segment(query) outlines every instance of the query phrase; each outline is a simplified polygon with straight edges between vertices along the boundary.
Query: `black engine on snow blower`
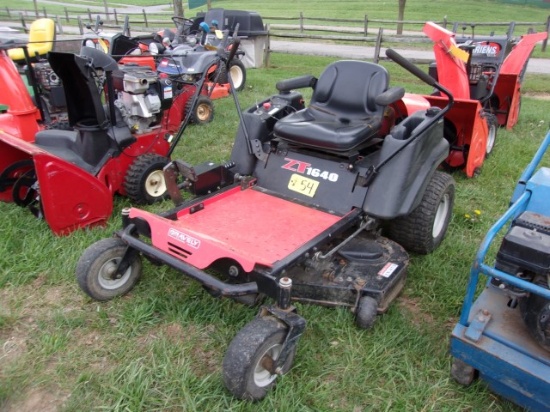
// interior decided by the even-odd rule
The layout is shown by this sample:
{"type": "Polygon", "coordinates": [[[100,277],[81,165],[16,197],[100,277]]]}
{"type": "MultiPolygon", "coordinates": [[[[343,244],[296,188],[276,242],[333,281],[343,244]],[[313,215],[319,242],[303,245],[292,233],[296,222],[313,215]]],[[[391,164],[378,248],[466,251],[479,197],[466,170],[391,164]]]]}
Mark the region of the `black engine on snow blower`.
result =
{"type": "MultiPolygon", "coordinates": [[[[498,252],[495,267],[504,272],[513,273],[520,278],[550,290],[550,218],[536,213],[526,211],[514,220],[510,229],[504,238],[498,252]]],[[[509,306],[514,307],[519,303],[522,317],[530,333],[543,348],[550,351],[550,302],[536,294],[501,283],[495,280],[500,288],[506,289],[510,296],[509,306]]]]}

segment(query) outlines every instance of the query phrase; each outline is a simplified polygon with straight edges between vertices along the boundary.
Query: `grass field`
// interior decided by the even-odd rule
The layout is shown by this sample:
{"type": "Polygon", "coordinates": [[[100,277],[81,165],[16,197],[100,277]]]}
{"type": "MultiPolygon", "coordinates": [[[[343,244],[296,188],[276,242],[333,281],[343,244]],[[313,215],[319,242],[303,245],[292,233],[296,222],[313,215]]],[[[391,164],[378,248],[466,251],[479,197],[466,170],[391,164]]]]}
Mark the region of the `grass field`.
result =
{"type": "MultiPolygon", "coordinates": [[[[84,249],[97,240],[107,237],[120,227],[120,210],[130,204],[126,198],[116,198],[115,212],[106,227],[78,231],[67,237],[54,237],[44,222],[36,219],[26,210],[0,202],[0,412],[62,411],[371,411],[515,411],[519,408],[489,392],[481,381],[463,389],[450,378],[449,336],[460,312],[470,266],[477,248],[489,227],[506,209],[516,181],[548,130],[550,103],[550,76],[526,75],[520,120],[512,132],[500,128],[494,152],[487,160],[479,177],[467,180],[460,172],[453,175],[457,183],[455,210],[446,240],[439,249],[429,256],[412,255],[407,283],[402,294],[370,331],[356,329],[350,311],[297,304],[299,311],[309,323],[301,340],[293,369],[262,402],[252,404],[233,399],[222,385],[221,363],[229,342],[242,327],[255,316],[258,311],[227,300],[214,299],[197,284],[169,269],[145,263],[143,279],[129,295],[106,303],[93,302],[79,290],[74,275],[75,265],[84,249]],[[465,217],[475,215],[474,210],[482,212],[477,219],[465,217]]],[[[193,164],[207,160],[227,160],[238,121],[231,98],[215,101],[215,119],[210,125],[189,127],[174,156],[193,164]]],[[[247,88],[239,94],[243,109],[273,93],[275,81],[307,73],[318,75],[333,58],[272,54],[272,68],[248,70],[247,88]]],[[[458,11],[476,7],[467,18],[487,16],[491,6],[499,13],[505,9],[519,20],[541,18],[544,8],[520,16],[527,8],[514,8],[494,2],[461,2],[433,1],[430,13],[458,11]]],[[[334,4],[381,6],[391,2],[258,2],[263,8],[276,3],[288,14],[317,3],[317,10],[327,11],[334,4]]],[[[404,85],[410,92],[428,92],[424,86],[396,66],[386,62],[394,85],[404,85]]],[[[246,8],[247,1],[217,1],[213,5],[228,8],[246,8]]],[[[156,212],[172,207],[168,201],[147,208],[156,212]]],[[[422,2],[408,0],[411,11],[422,2]]]]}
{"type": "MultiPolygon", "coordinates": [[[[309,323],[299,346],[294,368],[265,400],[255,405],[234,400],[223,388],[220,374],[222,358],[231,339],[257,312],[228,300],[215,300],[195,283],[166,268],[145,264],[143,280],[130,295],[107,303],[96,303],[83,295],[74,278],[75,265],[82,251],[94,241],[111,235],[120,225],[119,211],[129,202],[122,198],[116,199],[116,210],[107,227],[80,231],[62,239],[52,235],[44,222],[12,204],[0,204],[0,403],[1,411],[81,411],[88,410],[137,411],[169,410],[202,411],[226,410],[247,411],[479,410],[515,410],[514,406],[492,395],[480,382],[466,389],[457,385],[449,376],[448,342],[451,329],[457,320],[473,255],[487,229],[505,209],[518,176],[546,132],[550,102],[539,94],[549,84],[547,76],[528,76],[525,91],[538,97],[524,97],[521,118],[514,131],[500,130],[494,154],[487,161],[480,177],[470,180],[456,172],[457,192],[455,212],[446,241],[430,256],[412,256],[407,285],[394,306],[378,320],[373,330],[365,331],[355,328],[351,312],[298,304],[299,311],[309,323]],[[475,210],[482,211],[478,220],[465,218],[475,210]]],[[[203,127],[191,127],[178,148],[177,156],[193,163],[207,159],[220,160],[228,158],[237,118],[231,99],[216,101],[215,121],[203,127]]],[[[271,93],[275,80],[309,72],[317,75],[332,59],[274,54],[272,69],[250,70],[247,89],[239,94],[244,108],[271,93]]],[[[394,84],[405,84],[410,91],[422,91],[422,86],[389,64],[394,84]]],[[[170,206],[169,202],[149,208],[159,211],[170,206]]]]}

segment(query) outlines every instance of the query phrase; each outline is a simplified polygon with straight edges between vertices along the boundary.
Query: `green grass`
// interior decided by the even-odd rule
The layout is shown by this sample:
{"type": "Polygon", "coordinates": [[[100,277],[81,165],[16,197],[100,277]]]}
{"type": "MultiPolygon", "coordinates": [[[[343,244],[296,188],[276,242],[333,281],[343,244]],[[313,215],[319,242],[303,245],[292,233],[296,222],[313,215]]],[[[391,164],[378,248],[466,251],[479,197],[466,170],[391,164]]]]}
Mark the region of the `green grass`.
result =
{"type": "MultiPolygon", "coordinates": [[[[120,225],[120,210],[130,204],[126,198],[116,198],[114,214],[106,227],[77,231],[67,237],[54,237],[45,223],[14,205],[0,202],[0,411],[17,411],[33,405],[32,401],[50,402],[62,411],[246,411],[491,410],[513,411],[518,408],[490,393],[481,381],[465,389],[450,379],[449,336],[459,315],[469,271],[476,249],[487,230],[506,208],[517,179],[547,131],[550,101],[524,96],[520,121],[513,131],[499,130],[497,145],[478,179],[468,179],[456,172],[457,192],[455,211],[446,241],[430,256],[412,256],[407,283],[401,296],[368,332],[356,328],[350,311],[298,304],[298,309],[309,324],[300,342],[294,368],[262,402],[253,404],[236,400],[222,387],[221,364],[226,348],[237,332],[256,315],[256,310],[208,295],[198,284],[165,267],[157,267],[145,262],[143,279],[129,295],[102,304],[91,300],[79,290],[73,273],[82,251],[95,241],[110,236],[120,225]],[[476,222],[464,217],[477,208],[482,213],[476,222]]],[[[206,126],[190,126],[175,155],[193,164],[209,159],[220,161],[228,158],[238,119],[231,98],[215,101],[215,120],[206,126]]],[[[318,75],[333,58],[273,54],[271,68],[248,70],[247,88],[239,94],[242,107],[249,107],[274,92],[275,81],[307,73],[318,75]]],[[[393,85],[405,85],[408,91],[423,90],[421,85],[393,64],[388,64],[393,85]]],[[[524,86],[527,96],[548,91],[548,77],[528,75],[524,86]]],[[[148,208],[160,211],[172,205],[167,202],[148,208]]]]}
{"type": "MultiPolygon", "coordinates": [[[[0,226],[0,347],[0,406],[15,411],[39,394],[44,399],[52,399],[65,410],[299,410],[515,410],[512,405],[495,397],[479,383],[465,390],[449,380],[448,336],[460,309],[472,257],[484,233],[505,208],[516,180],[546,131],[549,101],[524,98],[522,118],[512,133],[500,129],[498,145],[478,179],[468,180],[459,175],[455,215],[447,241],[432,256],[412,258],[408,283],[402,296],[371,332],[355,329],[350,312],[299,305],[299,309],[309,322],[307,331],[301,342],[294,369],[262,404],[251,405],[233,400],[223,389],[220,377],[220,365],[226,346],[237,332],[256,312],[228,301],[215,301],[195,284],[166,268],[145,267],[146,276],[131,295],[102,305],[83,297],[73,277],[74,267],[82,250],[96,240],[110,235],[120,224],[118,211],[129,202],[117,198],[116,211],[107,228],[82,231],[65,238],[54,238],[44,224],[13,205],[0,204],[3,220],[0,226]],[[471,222],[463,216],[475,209],[482,210],[481,221],[471,222]]],[[[216,102],[216,119],[206,127],[190,127],[176,154],[193,164],[208,159],[220,161],[228,158],[237,118],[230,99],[216,102]]],[[[305,73],[318,74],[331,59],[274,55],[270,69],[249,71],[248,88],[240,97],[244,108],[272,93],[275,80],[305,73]]],[[[529,95],[549,92],[549,76],[528,76],[525,91],[529,95]]],[[[394,84],[408,83],[411,91],[424,90],[410,75],[391,67],[394,84]]],[[[281,7],[291,16],[302,10],[308,16],[322,9],[307,9],[310,3],[296,2],[281,7]]],[[[459,10],[478,13],[460,19],[487,17],[498,19],[497,15],[482,12],[461,2],[459,10]]],[[[449,9],[430,9],[434,20],[444,12],[452,20],[451,2],[435,2],[449,9]]],[[[215,5],[230,8],[247,8],[245,3],[217,1],[215,5]]],[[[535,17],[513,13],[517,20],[531,20],[535,17]]],[[[368,13],[371,18],[379,16],[379,4],[368,13]]],[[[278,15],[272,10],[257,10],[266,15],[278,15]]],[[[410,9],[406,15],[408,19],[427,18],[413,16],[410,9]]],[[[267,8],[268,1],[256,4],[267,8]]],[[[323,6],[323,13],[332,11],[323,6]]]]}

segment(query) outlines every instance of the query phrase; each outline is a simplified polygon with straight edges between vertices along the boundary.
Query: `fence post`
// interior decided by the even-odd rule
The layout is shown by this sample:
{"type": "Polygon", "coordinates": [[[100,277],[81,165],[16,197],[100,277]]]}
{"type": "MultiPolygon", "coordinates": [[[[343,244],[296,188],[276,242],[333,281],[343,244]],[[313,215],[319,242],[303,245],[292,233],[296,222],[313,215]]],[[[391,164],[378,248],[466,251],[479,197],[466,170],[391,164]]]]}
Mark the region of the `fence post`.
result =
{"type": "Polygon", "coordinates": [[[368,36],[368,15],[365,14],[364,19],[364,33],[365,37],[368,36]]]}
{"type": "Polygon", "coordinates": [[[144,19],[145,27],[148,27],[147,17],[146,14],[145,9],[142,9],[144,19]]]}
{"type": "Polygon", "coordinates": [[[47,18],[47,16],[48,18],[46,9],[44,6],[43,10],[43,14],[45,18],[47,18]]]}
{"type": "Polygon", "coordinates": [[[270,49],[270,26],[268,23],[266,26],[267,36],[267,38],[265,47],[264,60],[264,67],[267,68],[269,67],[270,49]]]}
{"type": "Polygon", "coordinates": [[[63,29],[63,27],[59,20],[59,16],[57,14],[55,17],[56,22],[56,26],[57,26],[56,30],[60,30],[59,31],[60,34],[64,34],[63,29]]]}
{"type": "Polygon", "coordinates": [[[28,29],[27,29],[23,13],[20,13],[21,24],[25,33],[28,33],[28,29]]]}
{"type": "Polygon", "coordinates": [[[91,23],[92,21],[92,17],[90,9],[89,8],[87,9],[89,20],[91,23]]]}
{"type": "Polygon", "coordinates": [[[9,19],[11,19],[11,15],[10,12],[9,7],[6,7],[6,11],[9,19]]]}
{"type": "Polygon", "coordinates": [[[130,31],[130,27],[129,16],[128,13],[125,17],[122,34],[127,36],[130,37],[131,37],[130,31]]]}
{"type": "Polygon", "coordinates": [[[114,14],[115,23],[118,25],[118,17],[116,7],[114,10],[113,8],[114,14]]]}
{"type": "Polygon", "coordinates": [[[448,24],[447,20],[447,16],[445,15],[443,19],[443,26],[446,30],[447,26],[447,22],[448,24]]]}
{"type": "Polygon", "coordinates": [[[304,30],[303,25],[303,14],[304,13],[300,12],[299,22],[300,26],[300,31],[302,34],[304,30]]]}
{"type": "Polygon", "coordinates": [[[64,8],[65,14],[65,18],[66,22],[69,22],[69,16],[67,8],[66,7],[64,8]]]}
{"type": "Polygon", "coordinates": [[[80,35],[83,35],[84,34],[82,21],[80,15],[77,16],[79,31],[80,31],[80,35]]]}
{"type": "Polygon", "coordinates": [[[547,38],[543,41],[541,49],[544,53],[546,50],[548,40],[548,36],[550,36],[550,14],[547,18],[546,26],[547,38]]]}
{"type": "Polygon", "coordinates": [[[109,17],[109,13],[108,8],[107,0],[103,0],[105,11],[106,18],[109,22],[110,21],[109,17]]]}
{"type": "Polygon", "coordinates": [[[382,40],[383,29],[384,28],[380,27],[378,33],[375,46],[374,55],[374,63],[378,64],[380,59],[379,54],[380,56],[380,52],[382,40]]]}

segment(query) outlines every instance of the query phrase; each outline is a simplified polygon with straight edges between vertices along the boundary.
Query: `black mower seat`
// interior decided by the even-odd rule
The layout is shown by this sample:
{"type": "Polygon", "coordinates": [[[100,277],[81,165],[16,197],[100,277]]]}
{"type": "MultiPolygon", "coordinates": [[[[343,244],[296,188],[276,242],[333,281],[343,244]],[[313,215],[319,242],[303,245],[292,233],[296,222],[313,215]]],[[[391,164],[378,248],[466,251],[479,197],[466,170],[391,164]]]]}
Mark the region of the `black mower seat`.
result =
{"type": "Polygon", "coordinates": [[[333,63],[324,70],[317,82],[313,93],[310,106],[286,117],[276,123],[274,129],[275,135],[284,140],[299,145],[327,151],[343,153],[359,147],[365,144],[378,133],[383,116],[384,106],[375,102],[376,97],[388,89],[389,75],[385,68],[373,63],[358,61],[345,60],[333,63]]]}

